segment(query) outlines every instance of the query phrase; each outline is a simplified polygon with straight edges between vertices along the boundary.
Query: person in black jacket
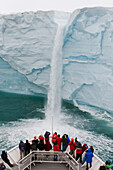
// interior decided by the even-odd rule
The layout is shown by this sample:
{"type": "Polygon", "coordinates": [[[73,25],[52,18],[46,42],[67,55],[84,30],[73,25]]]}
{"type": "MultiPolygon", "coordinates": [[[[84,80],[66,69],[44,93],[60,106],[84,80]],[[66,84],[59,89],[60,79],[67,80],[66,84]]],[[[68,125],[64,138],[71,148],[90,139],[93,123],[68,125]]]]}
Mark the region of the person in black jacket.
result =
{"type": "Polygon", "coordinates": [[[35,135],[34,138],[32,141],[31,150],[34,151],[32,150],[37,150],[38,146],[38,142],[39,142],[37,138],[36,137],[35,135]]]}
{"type": "Polygon", "coordinates": [[[6,150],[2,151],[1,157],[5,163],[6,163],[11,167],[13,167],[13,164],[11,164],[8,158],[7,154],[8,153],[4,151],[6,150]]]}
{"type": "Polygon", "coordinates": [[[47,138],[49,141],[49,137],[51,133],[48,131],[46,131],[44,135],[45,139],[45,142],[47,138]]]}
{"type": "MultiPolygon", "coordinates": [[[[32,139],[31,149],[32,151],[36,151],[38,147],[38,140],[35,135],[33,141],[32,139]]],[[[32,158],[32,162],[35,158],[35,161],[37,159],[37,155],[35,154],[32,158]]]]}
{"type": "Polygon", "coordinates": [[[40,150],[44,150],[45,148],[45,146],[43,142],[43,139],[41,139],[39,144],[38,145],[38,149],[40,150]]]}
{"type": "Polygon", "coordinates": [[[31,146],[29,142],[27,141],[29,140],[26,140],[25,147],[25,156],[30,153],[31,146]]]}

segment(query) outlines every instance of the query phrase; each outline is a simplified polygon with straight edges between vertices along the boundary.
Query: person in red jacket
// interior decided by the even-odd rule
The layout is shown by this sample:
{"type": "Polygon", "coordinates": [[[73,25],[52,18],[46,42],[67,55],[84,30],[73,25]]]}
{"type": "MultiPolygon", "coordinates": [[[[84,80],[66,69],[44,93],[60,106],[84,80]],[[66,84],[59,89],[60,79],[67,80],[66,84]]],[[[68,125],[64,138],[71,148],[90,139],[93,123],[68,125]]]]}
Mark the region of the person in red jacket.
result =
{"type": "Polygon", "coordinates": [[[59,134],[57,138],[57,139],[59,147],[60,150],[61,148],[62,137],[61,139],[59,134]]]}
{"type": "Polygon", "coordinates": [[[59,149],[58,141],[56,140],[54,144],[53,145],[53,150],[56,151],[61,151],[61,149],[59,149]]]}
{"type": "Polygon", "coordinates": [[[38,138],[40,143],[41,138],[43,141],[44,144],[44,139],[43,135],[40,135],[38,138]]]}
{"type": "Polygon", "coordinates": [[[82,148],[82,152],[86,151],[88,148],[87,144],[83,144],[82,148]]]}
{"type": "Polygon", "coordinates": [[[58,135],[57,137],[57,132],[55,132],[52,137],[52,143],[54,144],[56,142],[58,135]]]}
{"type": "Polygon", "coordinates": [[[82,163],[82,151],[83,153],[82,147],[80,142],[79,142],[76,148],[76,162],[80,157],[80,163],[82,163]]]}
{"type": "MultiPolygon", "coordinates": [[[[61,149],[59,149],[58,141],[56,140],[53,145],[53,150],[56,151],[61,151],[61,149]]],[[[57,161],[57,157],[59,156],[55,155],[54,156],[54,161],[57,161]]]]}
{"type": "Polygon", "coordinates": [[[70,145],[70,154],[74,156],[72,157],[75,158],[75,155],[76,143],[75,144],[73,137],[70,142],[67,144],[70,145]]]}

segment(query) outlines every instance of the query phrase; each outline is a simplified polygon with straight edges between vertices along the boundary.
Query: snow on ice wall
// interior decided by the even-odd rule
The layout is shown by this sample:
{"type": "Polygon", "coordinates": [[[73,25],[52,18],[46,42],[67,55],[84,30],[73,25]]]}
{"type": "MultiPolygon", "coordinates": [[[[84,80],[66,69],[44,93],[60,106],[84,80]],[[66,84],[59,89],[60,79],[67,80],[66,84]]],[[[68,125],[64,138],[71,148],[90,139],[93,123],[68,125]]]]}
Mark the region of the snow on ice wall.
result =
{"type": "Polygon", "coordinates": [[[113,74],[112,76],[113,68],[113,30],[113,8],[85,8],[83,9],[74,11],[69,18],[70,14],[51,11],[49,12],[45,12],[39,11],[35,13],[32,12],[14,15],[4,16],[0,16],[0,90],[14,92],[29,94],[34,94],[38,93],[43,94],[47,94],[49,84],[50,70],[50,66],[53,48],[54,40],[57,30],[57,22],[61,23],[64,22],[64,23],[68,22],[65,27],[65,33],[63,45],[63,85],[62,89],[63,93],[63,98],[71,101],[75,101],[79,105],[85,105],[94,106],[113,112],[113,107],[112,103],[113,99],[113,74]]]}
{"type": "Polygon", "coordinates": [[[79,104],[99,107],[105,110],[113,111],[113,8],[85,8],[74,13],[75,17],[73,17],[73,22],[69,26],[67,32],[65,36],[63,50],[64,63],[63,70],[63,94],[64,98],[71,100],[75,100],[77,104],[79,104]]]}

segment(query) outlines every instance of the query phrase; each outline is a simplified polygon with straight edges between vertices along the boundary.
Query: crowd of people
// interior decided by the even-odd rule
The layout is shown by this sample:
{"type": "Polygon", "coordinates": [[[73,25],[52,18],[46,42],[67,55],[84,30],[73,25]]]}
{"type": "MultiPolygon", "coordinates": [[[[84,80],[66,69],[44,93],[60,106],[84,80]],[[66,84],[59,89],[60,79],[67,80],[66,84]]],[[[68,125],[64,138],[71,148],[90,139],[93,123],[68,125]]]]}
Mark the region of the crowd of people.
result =
{"type": "MultiPolygon", "coordinates": [[[[90,146],[90,148],[88,148],[87,144],[83,144],[83,146],[80,141],[77,140],[77,136],[75,139],[75,141],[72,137],[71,140],[67,134],[64,134],[61,138],[59,133],[58,135],[56,131],[52,136],[52,137],[53,150],[56,151],[62,151],[62,152],[66,151],[67,147],[70,146],[70,153],[76,160],[80,159],[80,163],[83,164],[86,162],[86,170],[87,170],[89,169],[87,168],[92,166],[92,161],[94,150],[93,146],[90,146]],[[84,158],[83,156],[82,156],[85,151],[84,158]],[[83,157],[83,159],[81,158],[83,157]]],[[[21,139],[19,146],[20,152],[20,159],[29,153],[30,153],[30,150],[37,150],[37,149],[41,151],[43,150],[48,151],[51,149],[52,149],[52,146],[50,142],[50,132],[46,131],[44,135],[45,136],[41,135],[39,136],[37,140],[37,138],[35,135],[33,141],[32,139],[32,144],[29,143],[27,139],[25,144],[21,139]],[[23,148],[24,145],[24,150],[23,148]]],[[[105,165],[101,166],[99,170],[103,170],[101,168],[105,165]]],[[[106,168],[108,167],[108,164],[106,164],[105,167],[106,168]]],[[[55,157],[54,160],[57,160],[57,157],[55,157]]],[[[111,170],[109,169],[111,168],[107,169],[105,170],[111,170]]],[[[109,166],[110,168],[111,166],[111,165],[109,166]]]]}
{"type": "MultiPolygon", "coordinates": [[[[43,137],[43,135],[38,136],[38,139],[35,135],[31,143],[27,140],[26,140],[25,144],[21,139],[19,145],[20,155],[20,159],[21,159],[25,156],[31,152],[29,151],[34,151],[38,150],[41,151],[45,150],[46,151],[50,151],[52,148],[54,152],[55,151],[62,151],[62,152],[66,151],[68,146],[70,146],[70,152],[69,152],[77,162],[78,158],[79,159],[81,164],[84,164],[86,161],[86,170],[88,170],[92,165],[92,159],[94,155],[94,150],[93,146],[91,146],[88,148],[87,144],[83,144],[83,146],[80,141],[77,140],[77,136],[75,139],[73,138],[72,137],[71,140],[67,134],[64,134],[61,138],[60,134],[57,134],[57,132],[54,132],[53,136],[52,134],[52,144],[51,146],[50,139],[50,132],[48,131],[46,131],[43,137]]],[[[111,168],[110,162],[108,161],[106,161],[106,164],[101,166],[100,166],[98,170],[110,170],[111,168]]],[[[1,156],[4,161],[5,162],[11,167],[13,166],[9,161],[7,158],[6,153],[4,150],[1,156]],[[2,155],[6,154],[5,155],[5,156],[2,155]]],[[[57,155],[54,155],[54,160],[57,160],[57,155]]]]}

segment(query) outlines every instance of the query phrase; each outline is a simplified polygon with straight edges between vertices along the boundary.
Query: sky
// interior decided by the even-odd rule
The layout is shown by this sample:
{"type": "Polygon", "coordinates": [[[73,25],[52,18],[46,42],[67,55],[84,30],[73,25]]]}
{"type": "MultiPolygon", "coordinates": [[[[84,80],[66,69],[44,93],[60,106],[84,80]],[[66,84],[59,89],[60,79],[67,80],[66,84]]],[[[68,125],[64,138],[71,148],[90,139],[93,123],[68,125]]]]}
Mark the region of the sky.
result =
{"type": "Polygon", "coordinates": [[[31,11],[35,11],[33,12],[40,10],[46,11],[51,10],[63,11],[67,12],[71,12],[75,10],[76,9],[86,7],[93,7],[98,6],[109,7],[113,7],[113,0],[0,0],[0,14],[8,14],[22,12],[31,11]]]}

